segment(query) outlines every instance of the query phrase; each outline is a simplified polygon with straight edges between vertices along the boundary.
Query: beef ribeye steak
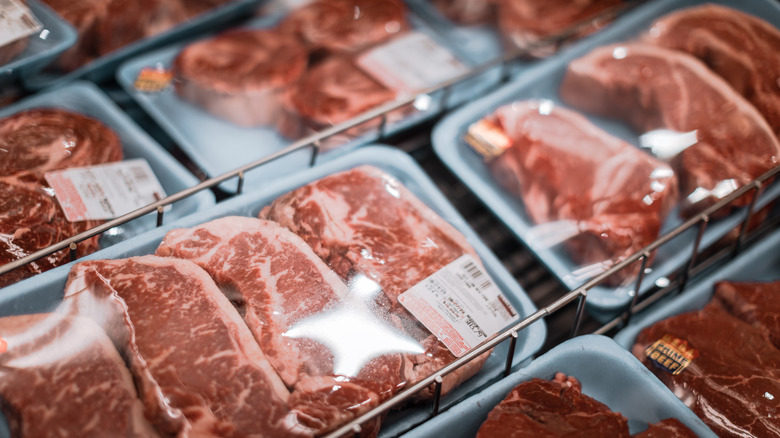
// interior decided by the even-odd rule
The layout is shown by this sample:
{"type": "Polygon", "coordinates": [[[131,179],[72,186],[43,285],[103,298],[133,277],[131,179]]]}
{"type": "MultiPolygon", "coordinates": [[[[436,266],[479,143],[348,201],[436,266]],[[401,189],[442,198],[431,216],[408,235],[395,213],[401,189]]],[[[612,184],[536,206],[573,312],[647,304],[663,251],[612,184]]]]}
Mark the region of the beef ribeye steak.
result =
{"type": "Polygon", "coordinates": [[[477,433],[477,438],[560,436],[577,437],[607,436],[612,437],[629,437],[628,421],[621,414],[611,411],[608,406],[582,393],[580,381],[558,372],[553,380],[535,379],[522,383],[511,390],[504,400],[492,409],[477,433]]]}
{"type": "Polygon", "coordinates": [[[7,351],[0,352],[0,408],[9,424],[11,437],[76,436],[105,436],[154,437],[158,436],[144,416],[143,409],[131,376],[119,354],[103,330],[90,319],[66,316],[54,313],[0,317],[0,336],[7,344],[7,351]]]}
{"type": "Polygon", "coordinates": [[[69,110],[53,108],[38,108],[22,111],[0,119],[0,175],[6,175],[17,172],[44,172],[59,169],[92,165],[121,160],[123,156],[122,146],[118,135],[110,128],[98,120],[69,110]]]}
{"type": "Polygon", "coordinates": [[[654,23],[644,38],[646,42],[689,53],[704,62],[707,66],[724,79],[759,110],[772,128],[776,136],[780,137],[780,87],[777,82],[780,75],[780,57],[776,56],[780,49],[780,30],[758,17],[722,5],[705,4],[699,6],[681,9],[665,16],[654,23]]]}
{"type": "Polygon", "coordinates": [[[143,256],[126,259],[86,261],[73,266],[66,286],[64,311],[91,317],[100,323],[129,362],[146,407],[147,417],[155,419],[156,426],[168,432],[210,436],[311,436],[312,432],[298,421],[297,413],[288,407],[289,393],[236,311],[205,271],[190,261],[152,256],[143,256]],[[187,421],[180,422],[182,413],[187,421]]]}
{"type": "MultiPolygon", "coordinates": [[[[36,173],[17,173],[9,176],[0,176],[0,265],[6,264],[90,229],[101,223],[97,221],[68,222],[51,189],[42,176],[36,173]]],[[[66,263],[70,261],[69,250],[65,249],[57,252],[20,267],[0,276],[0,288],[4,287],[24,279],[66,263]]],[[[99,249],[97,236],[78,243],[78,256],[85,256],[99,249]]]]}
{"type": "MultiPolygon", "coordinates": [[[[368,280],[379,285],[384,293],[375,296],[376,308],[397,319],[397,324],[424,346],[427,353],[407,356],[414,365],[407,376],[411,385],[426,377],[454,360],[452,353],[399,304],[397,299],[399,295],[464,254],[476,255],[464,236],[416,197],[395,178],[373,166],[361,166],[356,168],[330,175],[284,194],[262,209],[259,217],[276,221],[300,236],[347,284],[354,285],[356,281],[368,280]]],[[[488,357],[486,353],[480,360],[475,360],[445,378],[442,390],[446,392],[478,371],[488,357]]]]}
{"type": "MultiPolygon", "coordinates": [[[[727,83],[694,57],[682,52],[642,43],[630,43],[600,47],[570,63],[560,88],[560,93],[566,102],[578,108],[600,115],[625,120],[640,133],[661,129],[694,134],[697,142],[683,150],[675,159],[673,163],[680,179],[681,195],[685,197],[686,211],[690,214],[708,206],[775,166],[780,152],[780,145],[769,125],[757,110],[727,83]]],[[[737,205],[742,205],[748,201],[744,196],[737,205]]]]}
{"type": "Polygon", "coordinates": [[[776,347],[780,348],[780,298],[780,281],[766,282],[738,282],[723,281],[716,283],[712,303],[721,307],[730,314],[745,322],[765,331],[776,347]]]}
{"type": "MultiPolygon", "coordinates": [[[[319,333],[311,333],[308,326],[323,323],[321,331],[334,330],[333,324],[347,325],[346,330],[357,334],[369,328],[349,325],[361,313],[359,307],[364,306],[363,316],[373,317],[368,306],[361,302],[349,304],[349,290],[337,275],[329,269],[297,235],[273,222],[250,217],[227,216],[189,229],[178,229],[168,232],[156,251],[157,255],[191,260],[206,270],[237,307],[263,351],[296,400],[292,405],[308,414],[308,423],[319,434],[342,424],[375,406],[381,397],[386,398],[397,392],[404,384],[402,356],[389,346],[387,351],[370,355],[362,354],[349,344],[356,340],[355,336],[319,333]],[[355,357],[345,358],[349,353],[355,357]]],[[[389,344],[393,339],[376,339],[378,343],[389,344]]],[[[387,324],[388,332],[395,327],[387,324]]]]}
{"type": "Polygon", "coordinates": [[[307,49],[295,37],[273,30],[258,30],[247,29],[227,32],[186,46],[176,57],[173,64],[176,92],[182,98],[193,103],[216,116],[241,126],[274,125],[281,110],[282,90],[297,81],[306,69],[308,57],[307,49]]]}
{"type": "MultiPolygon", "coordinates": [[[[640,250],[657,238],[664,220],[676,201],[677,181],[673,171],[668,165],[598,128],[581,115],[547,101],[531,100],[516,102],[500,107],[483,120],[496,128],[511,141],[510,146],[487,165],[498,183],[510,193],[522,200],[526,212],[537,225],[561,220],[578,229],[566,243],[572,258],[580,265],[589,265],[614,263],[640,250]]],[[[624,270],[621,276],[612,280],[625,279],[632,271],[624,270]]]]}
{"type": "Polygon", "coordinates": [[[715,305],[707,305],[704,309],[670,317],[644,329],[638,336],[632,349],[633,353],[720,437],[777,436],[780,432],[780,419],[774,414],[780,411],[780,398],[773,395],[780,393],[780,352],[767,338],[764,332],[734,317],[715,305]],[[697,352],[689,365],[678,374],[674,375],[658,367],[646,357],[644,350],[667,335],[687,342],[689,346],[697,352]]]}
{"type": "Polygon", "coordinates": [[[280,29],[301,39],[313,50],[320,48],[335,52],[346,52],[353,53],[384,41],[408,29],[409,25],[406,17],[407,11],[404,1],[396,0],[315,0],[291,12],[280,24],[280,29]]]}

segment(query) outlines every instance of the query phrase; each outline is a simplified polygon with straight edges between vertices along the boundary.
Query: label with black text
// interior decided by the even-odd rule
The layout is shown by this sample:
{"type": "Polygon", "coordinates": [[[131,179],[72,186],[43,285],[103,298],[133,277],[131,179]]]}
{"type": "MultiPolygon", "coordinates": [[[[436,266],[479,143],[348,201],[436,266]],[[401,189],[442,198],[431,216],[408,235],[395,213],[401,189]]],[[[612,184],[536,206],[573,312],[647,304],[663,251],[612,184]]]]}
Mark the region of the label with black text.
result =
{"type": "Polygon", "coordinates": [[[457,358],[518,319],[518,313],[473,256],[465,254],[400,295],[398,301],[430,331],[440,339],[457,358]]]}
{"type": "Polygon", "coordinates": [[[34,34],[40,31],[43,27],[25,4],[17,0],[0,0],[0,47],[34,34]]]}
{"type": "Polygon", "coordinates": [[[146,160],[142,159],[133,159],[118,162],[79,168],[73,168],[45,173],[45,178],[52,188],[68,220],[72,222],[90,220],[104,220],[116,218],[166,197],[164,190],[146,160]]]}

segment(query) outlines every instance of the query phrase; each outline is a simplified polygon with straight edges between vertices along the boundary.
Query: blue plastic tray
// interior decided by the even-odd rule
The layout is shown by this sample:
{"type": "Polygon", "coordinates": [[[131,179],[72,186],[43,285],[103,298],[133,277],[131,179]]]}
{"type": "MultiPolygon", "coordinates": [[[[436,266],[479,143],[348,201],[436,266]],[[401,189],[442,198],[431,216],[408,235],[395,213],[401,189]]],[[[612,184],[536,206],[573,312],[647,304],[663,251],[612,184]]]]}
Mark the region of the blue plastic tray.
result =
{"type": "MultiPolygon", "coordinates": [[[[256,216],[260,209],[280,195],[300,186],[333,173],[363,164],[369,164],[379,167],[394,176],[421,200],[464,234],[482,260],[489,274],[523,317],[533,314],[536,308],[521,287],[499,261],[481,241],[413,159],[403,152],[392,148],[376,146],[365,148],[297,175],[276,181],[260,190],[232,198],[206,211],[201,212],[106,249],[84,259],[120,258],[153,253],[167,231],[176,228],[192,226],[228,215],[256,216]]],[[[61,299],[68,271],[61,269],[44,278],[39,275],[40,281],[15,288],[11,286],[0,295],[0,316],[48,311],[56,306],[61,299]]],[[[504,343],[493,352],[481,372],[443,398],[444,405],[449,405],[483,387],[499,377],[503,371],[508,345],[504,343]]],[[[384,421],[381,436],[395,436],[425,419],[430,409],[429,405],[414,407],[408,407],[391,415],[384,421]]],[[[520,332],[514,362],[518,368],[542,347],[546,335],[546,326],[542,320],[520,332]]]]}
{"type": "MultiPolygon", "coordinates": [[[[561,247],[546,247],[533,239],[531,232],[534,225],[525,213],[523,202],[507,193],[495,182],[480,156],[462,140],[469,125],[490,113],[499,106],[520,99],[548,99],[565,107],[558,95],[558,89],[569,61],[578,58],[598,46],[631,39],[648,28],[655,19],[674,9],[699,3],[695,1],[675,2],[669,0],[645,4],[615,21],[611,27],[565,49],[555,57],[528,70],[515,81],[468,105],[446,117],[434,128],[433,145],[438,156],[541,260],[567,287],[573,290],[593,275],[577,273],[578,268],[561,247]]],[[[650,271],[645,276],[643,292],[684,266],[690,255],[697,230],[692,229],[659,249],[650,271]]],[[[602,321],[616,316],[632,299],[632,284],[627,287],[614,288],[603,286],[596,287],[588,295],[588,311],[602,321]]],[[[727,218],[710,222],[702,242],[704,248],[715,242],[740,222],[746,214],[743,208],[727,218]]],[[[752,1],[731,6],[762,17],[780,27],[780,6],[766,1],[752,1]]],[[[589,120],[606,131],[633,144],[639,144],[636,134],[626,125],[615,121],[588,115],[589,120]]],[[[780,184],[774,184],[764,192],[758,203],[760,208],[780,194],[780,184]]],[[[662,234],[683,223],[675,209],[663,224],[662,234]]]]}
{"type": "Polygon", "coordinates": [[[250,15],[265,0],[234,0],[201,14],[162,33],[136,41],[92,61],[73,71],[65,73],[57,72],[42,72],[36,75],[22,77],[22,82],[25,87],[31,90],[38,90],[49,87],[58,86],[77,79],[84,79],[96,82],[101,82],[112,77],[117,66],[124,60],[139,53],[185,38],[211,30],[244,16],[250,15]]]}
{"type": "Polygon", "coordinates": [[[722,280],[739,281],[775,281],[780,280],[780,229],[747,250],[725,266],[709,276],[701,280],[683,294],[674,298],[664,300],[632,319],[628,326],[619,332],[613,339],[629,351],[641,330],[657,322],[678,314],[701,309],[712,299],[714,284],[722,280]]]}
{"type": "Polygon", "coordinates": [[[0,66],[0,81],[35,74],[51,62],[68,48],[75,43],[77,36],[76,30],[68,23],[51,10],[48,6],[36,0],[28,0],[28,6],[30,10],[44,27],[39,33],[28,37],[28,44],[24,51],[7,63],[0,66]]]}
{"type": "Polygon", "coordinates": [[[679,419],[700,437],[716,437],[714,433],[644,366],[630,354],[608,338],[596,335],[584,335],[562,343],[535,360],[527,367],[515,372],[476,395],[465,400],[402,437],[407,438],[416,438],[445,436],[449,438],[473,438],[491,410],[517,385],[533,378],[552,379],[557,371],[581,380],[583,393],[592,397],[628,418],[631,433],[637,433],[645,429],[648,424],[672,417],[679,419]]]}
{"type": "MultiPolygon", "coordinates": [[[[158,94],[148,94],[137,91],[133,85],[138,74],[143,68],[161,65],[168,68],[185,44],[176,44],[162,49],[139,56],[123,64],[117,72],[117,81],[131,97],[136,100],[197,165],[210,177],[217,176],[277,152],[292,143],[294,139],[284,138],[272,127],[245,128],[220,119],[191,103],[179,98],[172,87],[158,94]]],[[[295,153],[275,162],[274,166],[264,166],[263,171],[247,172],[245,190],[254,190],[261,182],[292,173],[307,167],[311,156],[310,148],[295,153]]],[[[496,70],[482,75],[454,89],[450,97],[451,105],[473,98],[497,83],[500,73],[496,70]]],[[[398,122],[388,124],[387,135],[392,134],[411,127],[436,115],[440,106],[437,96],[431,96],[430,106],[398,122]]],[[[374,131],[320,155],[320,161],[326,161],[379,138],[379,133],[374,131]]],[[[409,19],[414,29],[428,35],[457,56],[457,51],[439,37],[418,18],[410,14],[409,19]]],[[[254,19],[244,27],[256,29],[272,27],[282,18],[281,14],[254,19]]],[[[220,187],[234,193],[237,184],[230,180],[220,187]]]]}
{"type": "MultiPolygon", "coordinates": [[[[146,158],[166,193],[170,195],[196,185],[199,181],[135,124],[94,85],[90,83],[78,81],[55,90],[38,94],[0,110],[0,117],[5,117],[23,110],[39,107],[57,107],[75,111],[98,119],[114,130],[121,139],[125,158],[146,158]]],[[[132,221],[124,225],[110,229],[100,239],[101,247],[106,247],[137,235],[156,226],[156,214],[150,214],[132,221]]],[[[216,204],[212,191],[205,190],[174,204],[164,215],[165,221],[173,221],[216,204]]],[[[6,295],[16,288],[23,289],[29,288],[48,277],[67,274],[70,266],[53,269],[4,288],[0,289],[0,295],[6,295]]]]}

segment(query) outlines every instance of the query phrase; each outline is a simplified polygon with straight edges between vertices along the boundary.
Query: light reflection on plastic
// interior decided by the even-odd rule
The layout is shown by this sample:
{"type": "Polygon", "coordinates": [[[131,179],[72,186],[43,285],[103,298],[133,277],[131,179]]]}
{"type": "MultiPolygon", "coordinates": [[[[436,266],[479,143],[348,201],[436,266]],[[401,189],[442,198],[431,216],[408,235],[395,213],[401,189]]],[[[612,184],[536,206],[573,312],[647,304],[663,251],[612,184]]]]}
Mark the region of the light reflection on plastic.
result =
{"type": "Polygon", "coordinates": [[[393,353],[403,353],[422,354],[425,350],[418,342],[371,311],[371,306],[374,302],[374,298],[381,290],[379,284],[364,276],[357,276],[350,284],[350,293],[340,304],[331,310],[323,312],[301,321],[286,332],[285,336],[292,338],[307,338],[323,343],[334,355],[334,373],[347,376],[356,376],[359,372],[371,359],[393,353]]]}
{"type": "Polygon", "coordinates": [[[540,115],[550,115],[552,112],[554,108],[554,104],[552,101],[548,100],[542,100],[539,106],[538,111],[540,115]]]}
{"type": "Polygon", "coordinates": [[[392,34],[397,33],[401,30],[401,23],[397,21],[391,21],[385,24],[385,31],[392,34]]]}
{"type": "Polygon", "coordinates": [[[40,32],[39,37],[42,40],[46,40],[48,37],[50,33],[51,32],[47,29],[44,29],[40,32]]]}
{"type": "Polygon", "coordinates": [[[628,52],[627,48],[620,46],[622,47],[615,47],[612,54],[614,59],[623,59],[627,56],[628,52]]]}
{"type": "Polygon", "coordinates": [[[647,205],[652,205],[654,201],[653,197],[650,195],[646,195],[643,199],[643,203],[644,203],[647,205]]]}
{"type": "Polygon", "coordinates": [[[416,97],[413,105],[417,110],[421,111],[425,111],[429,109],[431,104],[432,100],[430,96],[426,94],[421,94],[416,97]]]}
{"type": "Polygon", "coordinates": [[[670,283],[670,281],[669,279],[665,277],[661,277],[656,280],[655,283],[656,286],[662,288],[668,287],[670,283]]]}
{"type": "Polygon", "coordinates": [[[764,397],[769,400],[774,400],[775,397],[770,393],[769,392],[765,392],[764,397]]]}
{"type": "Polygon", "coordinates": [[[398,187],[398,183],[395,179],[389,178],[385,178],[385,189],[389,194],[397,199],[400,199],[400,191],[398,187]]]}
{"type": "Polygon", "coordinates": [[[661,159],[665,159],[672,158],[691,146],[698,142],[697,134],[697,130],[686,132],[681,132],[665,129],[660,129],[651,131],[639,136],[640,145],[645,148],[651,149],[653,155],[661,159]]]}
{"type": "Polygon", "coordinates": [[[696,188],[687,198],[689,203],[694,204],[700,202],[710,196],[713,196],[717,198],[722,198],[728,195],[732,192],[737,189],[737,182],[733,179],[719,181],[711,191],[701,187],[696,188]]]}

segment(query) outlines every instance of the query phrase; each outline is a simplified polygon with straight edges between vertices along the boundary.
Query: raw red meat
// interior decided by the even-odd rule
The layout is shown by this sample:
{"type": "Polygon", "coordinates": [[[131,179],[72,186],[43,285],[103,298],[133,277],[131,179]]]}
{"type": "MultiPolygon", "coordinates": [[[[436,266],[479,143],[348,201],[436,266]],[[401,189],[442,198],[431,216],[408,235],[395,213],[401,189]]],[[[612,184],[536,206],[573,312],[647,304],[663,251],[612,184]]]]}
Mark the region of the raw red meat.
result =
{"type": "MultiPolygon", "coordinates": [[[[766,121],[754,107],[697,59],[684,53],[647,44],[633,43],[600,47],[585,56],[570,63],[560,89],[561,96],[571,105],[601,115],[625,120],[641,133],[663,128],[681,133],[694,133],[697,142],[680,153],[673,163],[680,179],[681,194],[686,197],[686,213],[690,214],[708,206],[775,166],[780,155],[780,145],[766,121]]],[[[748,201],[744,197],[739,206],[748,201]]]]}
{"type": "Polygon", "coordinates": [[[780,77],[780,31],[771,24],[759,18],[725,6],[710,4],[682,9],[667,15],[655,22],[645,37],[646,42],[689,53],[701,60],[711,69],[726,80],[734,89],[749,101],[763,114],[776,135],[780,137],[780,87],[777,82],[780,77]]]}
{"type": "Polygon", "coordinates": [[[293,37],[273,30],[240,30],[225,33],[218,36],[191,44],[180,52],[173,63],[176,91],[184,99],[190,101],[219,117],[241,126],[257,126],[274,124],[281,111],[281,101],[282,89],[293,84],[305,71],[308,59],[306,48],[293,37]]]}
{"type": "Polygon", "coordinates": [[[28,38],[21,38],[0,47],[0,66],[7,64],[24,51],[27,46],[28,42],[28,38]]]}
{"type": "Polygon", "coordinates": [[[712,302],[721,307],[732,315],[766,333],[776,347],[780,348],[780,299],[780,281],[768,282],[732,282],[724,281],[716,284],[712,302]]]}
{"type": "Polygon", "coordinates": [[[155,425],[168,433],[189,433],[195,436],[312,436],[312,431],[299,422],[299,414],[288,407],[289,393],[236,311],[204,270],[190,261],[149,256],[118,260],[99,260],[79,263],[71,270],[65,292],[65,311],[91,317],[100,323],[129,362],[144,401],[147,417],[155,420],[155,425]],[[187,419],[182,424],[181,414],[187,419]]]}
{"type": "Polygon", "coordinates": [[[431,0],[431,3],[445,16],[451,20],[463,24],[478,24],[492,21],[496,15],[496,8],[497,0],[431,0]]]}
{"type": "MultiPolygon", "coordinates": [[[[305,403],[311,427],[319,434],[353,419],[376,405],[380,398],[387,398],[399,390],[404,382],[402,357],[392,345],[398,336],[390,333],[394,327],[378,318],[371,326],[385,324],[391,337],[373,340],[387,346],[385,351],[359,352],[350,344],[360,341],[360,332],[372,327],[355,326],[354,322],[362,316],[364,321],[376,317],[358,295],[350,300],[350,290],[312,251],[299,237],[274,222],[247,217],[223,217],[189,229],[178,229],[169,232],[156,251],[158,255],[192,260],[205,269],[223,291],[227,291],[272,365],[291,391],[296,402],[305,403]],[[336,334],[334,324],[339,324],[355,334],[351,335],[336,334]],[[308,328],[322,323],[322,329],[313,332],[308,328]]],[[[422,349],[409,340],[413,351],[422,349]]]]}
{"type": "MultiPolygon", "coordinates": [[[[301,80],[288,89],[285,100],[287,110],[279,128],[286,137],[295,138],[344,122],[364,112],[395,99],[397,93],[388,89],[358,68],[351,57],[333,56],[316,65],[304,74],[301,80]]],[[[376,119],[346,131],[348,135],[355,136],[377,127],[380,121],[376,119]]],[[[404,116],[400,110],[390,113],[389,121],[394,121],[404,116]]]]}
{"type": "MultiPolygon", "coordinates": [[[[622,0],[580,0],[576,1],[564,0],[496,0],[498,7],[498,17],[499,27],[504,35],[513,45],[523,48],[531,47],[543,38],[558,35],[578,24],[596,17],[607,9],[620,4],[622,0]]],[[[597,30],[591,26],[580,31],[577,35],[582,36],[597,30]]],[[[553,50],[534,51],[541,55],[550,54],[553,50]]]]}
{"type": "MultiPolygon", "coordinates": [[[[99,225],[99,221],[70,222],[66,219],[51,189],[40,174],[30,173],[18,173],[10,176],[0,176],[0,265],[6,264],[99,225]]],[[[0,288],[4,287],[36,274],[70,262],[69,250],[62,250],[16,269],[0,276],[0,288]]],[[[84,256],[98,250],[98,236],[82,241],[78,246],[78,256],[84,256]]]]}
{"type": "MultiPolygon", "coordinates": [[[[580,114],[555,105],[550,101],[516,101],[501,107],[484,120],[508,139],[508,148],[500,155],[486,164],[501,187],[522,200],[526,212],[537,225],[560,221],[561,227],[554,234],[571,234],[566,244],[573,259],[580,265],[612,264],[646,247],[658,237],[662,223],[676,201],[677,182],[671,167],[597,127],[580,114]]],[[[630,276],[631,270],[624,270],[621,276],[610,279],[616,282],[630,276]]]]}
{"type": "Polygon", "coordinates": [[[17,172],[44,172],[71,167],[79,167],[121,160],[123,155],[120,139],[115,132],[98,120],[67,110],[51,108],[40,108],[22,111],[0,119],[0,175],[7,175],[17,172]]]}
{"type": "Polygon", "coordinates": [[[650,424],[646,430],[640,433],[633,435],[636,438],[695,438],[698,436],[681,422],[675,418],[669,418],[653,424],[650,424]]]}
{"type": "Polygon", "coordinates": [[[323,48],[328,50],[353,53],[386,40],[408,29],[409,25],[406,18],[407,8],[401,0],[315,0],[295,10],[280,24],[280,28],[299,37],[313,49],[323,48]]]}
{"type": "Polygon", "coordinates": [[[776,415],[780,410],[780,380],[780,352],[766,337],[764,332],[728,314],[717,306],[709,305],[702,310],[677,315],[656,323],[642,331],[636,339],[632,352],[651,370],[720,437],[780,436],[780,418],[776,415]],[[654,365],[645,355],[645,349],[667,334],[686,342],[699,353],[681,373],[674,375],[654,365]]]}
{"type": "Polygon", "coordinates": [[[0,338],[7,342],[8,350],[0,353],[0,409],[5,415],[12,437],[75,436],[99,436],[154,437],[158,436],[146,419],[131,376],[118,353],[102,329],[86,318],[72,318],[57,314],[36,314],[0,318],[0,338]]]}
{"type": "Polygon", "coordinates": [[[557,436],[576,437],[629,437],[628,421],[621,414],[610,410],[608,406],[582,393],[580,381],[558,372],[553,380],[533,379],[523,383],[514,388],[500,404],[493,408],[477,433],[477,438],[508,438],[557,436]]]}
{"type": "MultiPolygon", "coordinates": [[[[405,355],[413,365],[406,375],[410,385],[427,377],[455,359],[451,352],[400,305],[397,300],[400,294],[464,254],[476,255],[464,236],[418,199],[393,177],[374,167],[362,166],[357,168],[331,175],[301,187],[281,196],[261,211],[260,217],[276,221],[300,236],[328,266],[334,270],[352,287],[363,282],[372,283],[381,287],[383,293],[375,296],[376,308],[396,319],[397,324],[424,346],[425,354],[405,355]]],[[[442,390],[447,392],[478,371],[487,358],[486,354],[444,378],[442,390]]]]}

